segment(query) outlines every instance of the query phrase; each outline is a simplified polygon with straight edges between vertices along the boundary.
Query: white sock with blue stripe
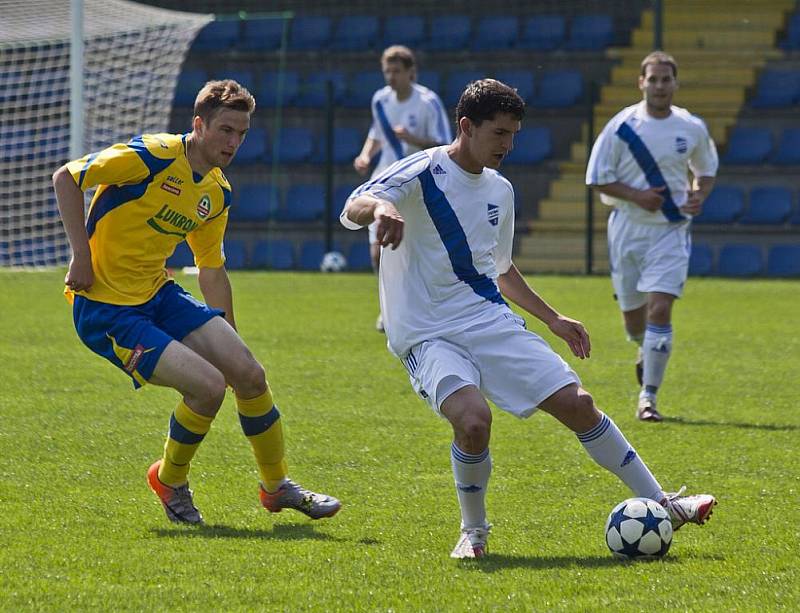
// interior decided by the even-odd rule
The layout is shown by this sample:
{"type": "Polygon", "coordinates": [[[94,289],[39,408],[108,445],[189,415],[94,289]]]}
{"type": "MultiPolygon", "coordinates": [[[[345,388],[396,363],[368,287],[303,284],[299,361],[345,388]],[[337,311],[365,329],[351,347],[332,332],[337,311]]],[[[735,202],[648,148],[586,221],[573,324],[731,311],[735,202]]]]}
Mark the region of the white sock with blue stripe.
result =
{"type": "Polygon", "coordinates": [[[478,454],[473,455],[462,451],[454,442],[451,447],[451,461],[462,518],[462,526],[466,528],[483,527],[486,523],[485,497],[492,466],[491,456],[488,448],[478,454]]]}
{"type": "Polygon", "coordinates": [[[671,324],[659,325],[647,323],[643,346],[643,392],[654,397],[663,380],[667,365],[671,354],[673,335],[671,324]]]}
{"type": "Polygon", "coordinates": [[[634,492],[636,496],[659,500],[663,499],[663,491],[658,482],[615,424],[607,415],[601,413],[602,417],[600,422],[590,430],[577,436],[577,437],[591,457],[600,465],[616,475],[634,492]]]}

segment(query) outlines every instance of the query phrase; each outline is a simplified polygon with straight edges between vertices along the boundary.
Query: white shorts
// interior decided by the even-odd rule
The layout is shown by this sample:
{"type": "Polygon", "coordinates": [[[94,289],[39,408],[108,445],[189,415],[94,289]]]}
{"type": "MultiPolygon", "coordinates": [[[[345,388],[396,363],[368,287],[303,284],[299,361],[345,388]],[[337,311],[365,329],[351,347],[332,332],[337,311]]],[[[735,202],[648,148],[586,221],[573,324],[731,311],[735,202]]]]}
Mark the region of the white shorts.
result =
{"type": "Polygon", "coordinates": [[[374,221],[368,225],[368,229],[369,243],[371,245],[377,242],[377,221],[374,221]]]}
{"type": "Polygon", "coordinates": [[[608,219],[608,242],[611,277],[616,297],[622,311],[627,312],[644,306],[647,302],[647,294],[651,292],[663,292],[680,298],[687,278],[691,241],[689,222],[662,224],[643,224],[632,221],[616,208],[608,219]]]}
{"type": "Polygon", "coordinates": [[[527,417],[535,412],[539,404],[557,391],[570,384],[580,384],[579,378],[566,362],[539,336],[525,329],[524,319],[508,311],[495,319],[460,332],[425,341],[413,347],[407,356],[402,360],[408,371],[413,388],[439,414],[443,402],[450,394],[468,385],[475,385],[490,400],[500,408],[519,417],[527,417]]]}

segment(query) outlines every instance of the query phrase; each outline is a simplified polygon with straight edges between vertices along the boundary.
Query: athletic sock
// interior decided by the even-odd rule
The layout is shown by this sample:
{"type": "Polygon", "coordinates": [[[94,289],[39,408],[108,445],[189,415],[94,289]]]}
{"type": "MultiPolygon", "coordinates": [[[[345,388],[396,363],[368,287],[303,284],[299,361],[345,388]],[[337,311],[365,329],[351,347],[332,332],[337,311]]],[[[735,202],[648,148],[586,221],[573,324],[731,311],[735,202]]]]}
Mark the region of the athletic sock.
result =
{"type": "Polygon", "coordinates": [[[600,422],[587,432],[577,435],[578,439],[592,458],[600,465],[616,475],[633,491],[636,496],[649,498],[655,500],[662,500],[664,492],[658,482],[615,424],[607,415],[601,413],[602,417],[600,422]]]}
{"type": "Polygon", "coordinates": [[[241,427],[251,444],[256,460],[262,482],[267,491],[274,492],[286,481],[288,471],[285,456],[284,440],[279,410],[274,406],[270,390],[268,386],[266,391],[259,396],[249,399],[242,398],[237,395],[236,400],[241,427]]]}
{"type": "Polygon", "coordinates": [[[671,353],[673,337],[671,324],[663,325],[647,324],[643,347],[644,360],[643,367],[643,387],[651,395],[655,395],[662,382],[671,353]]]}
{"type": "Polygon", "coordinates": [[[492,466],[491,456],[488,448],[477,454],[470,454],[462,451],[454,442],[451,447],[451,461],[462,518],[462,527],[466,528],[483,527],[486,523],[485,497],[492,466]]]}
{"type": "Polygon", "coordinates": [[[165,443],[164,454],[158,473],[158,477],[161,482],[172,487],[186,483],[191,461],[196,451],[209,429],[214,418],[196,413],[181,400],[172,415],[170,421],[169,434],[165,443]]]}

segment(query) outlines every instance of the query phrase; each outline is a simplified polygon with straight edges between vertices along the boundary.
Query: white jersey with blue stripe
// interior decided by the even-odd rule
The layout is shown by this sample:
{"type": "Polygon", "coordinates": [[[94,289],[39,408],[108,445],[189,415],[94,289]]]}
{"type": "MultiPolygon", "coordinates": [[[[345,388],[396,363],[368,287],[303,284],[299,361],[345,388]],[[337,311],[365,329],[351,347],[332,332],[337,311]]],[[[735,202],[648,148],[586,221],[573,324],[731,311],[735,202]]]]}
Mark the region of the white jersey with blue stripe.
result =
{"type": "Polygon", "coordinates": [[[424,86],[412,82],[411,96],[404,100],[398,100],[396,92],[389,86],[379,89],[373,96],[371,107],[373,120],[368,137],[381,142],[380,158],[372,174],[373,179],[396,161],[420,150],[416,147],[400,140],[393,131],[394,127],[403,126],[414,136],[441,144],[449,144],[452,139],[450,124],[440,98],[436,93],[424,86]]]}
{"type": "Polygon", "coordinates": [[[690,187],[688,169],[696,177],[717,175],[718,163],[716,147],[703,121],[683,108],[672,106],[670,115],[665,118],[654,118],[646,111],[646,102],[642,102],[624,109],[609,121],[594,144],[586,172],[586,185],[602,185],[619,182],[637,189],[666,185],[667,189],[660,193],[666,200],[660,211],[650,212],[631,202],[601,194],[602,202],[620,209],[636,222],[652,224],[665,224],[683,221],[687,218],[679,209],[687,200],[690,187]]]}
{"type": "MultiPolygon", "coordinates": [[[[381,309],[390,351],[403,358],[410,348],[427,339],[445,337],[497,316],[498,311],[510,312],[497,287],[496,278],[511,267],[514,221],[514,195],[512,185],[496,171],[485,168],[481,174],[468,173],[449,158],[446,145],[417,153],[392,165],[383,173],[355,190],[350,198],[367,194],[392,202],[405,220],[403,240],[397,249],[382,249],[379,277],[381,309]]],[[[346,228],[359,229],[343,213],[341,219],[346,228]]]]}

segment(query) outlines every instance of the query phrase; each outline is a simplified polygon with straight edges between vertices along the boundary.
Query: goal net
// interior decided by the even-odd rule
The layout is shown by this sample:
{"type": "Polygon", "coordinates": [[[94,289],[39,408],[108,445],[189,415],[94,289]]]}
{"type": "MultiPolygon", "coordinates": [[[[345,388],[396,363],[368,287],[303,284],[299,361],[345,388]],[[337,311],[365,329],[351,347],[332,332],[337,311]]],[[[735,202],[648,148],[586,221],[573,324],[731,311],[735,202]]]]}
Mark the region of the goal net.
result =
{"type": "MultiPolygon", "coordinates": [[[[63,264],[69,260],[69,246],[59,218],[50,175],[70,157],[70,48],[71,24],[69,0],[0,0],[0,195],[0,266],[30,267],[63,264]]],[[[213,16],[169,11],[122,0],[83,0],[84,30],[83,109],[83,155],[144,132],[161,132],[167,130],[175,86],[182,62],[196,34],[213,16]]]]}

